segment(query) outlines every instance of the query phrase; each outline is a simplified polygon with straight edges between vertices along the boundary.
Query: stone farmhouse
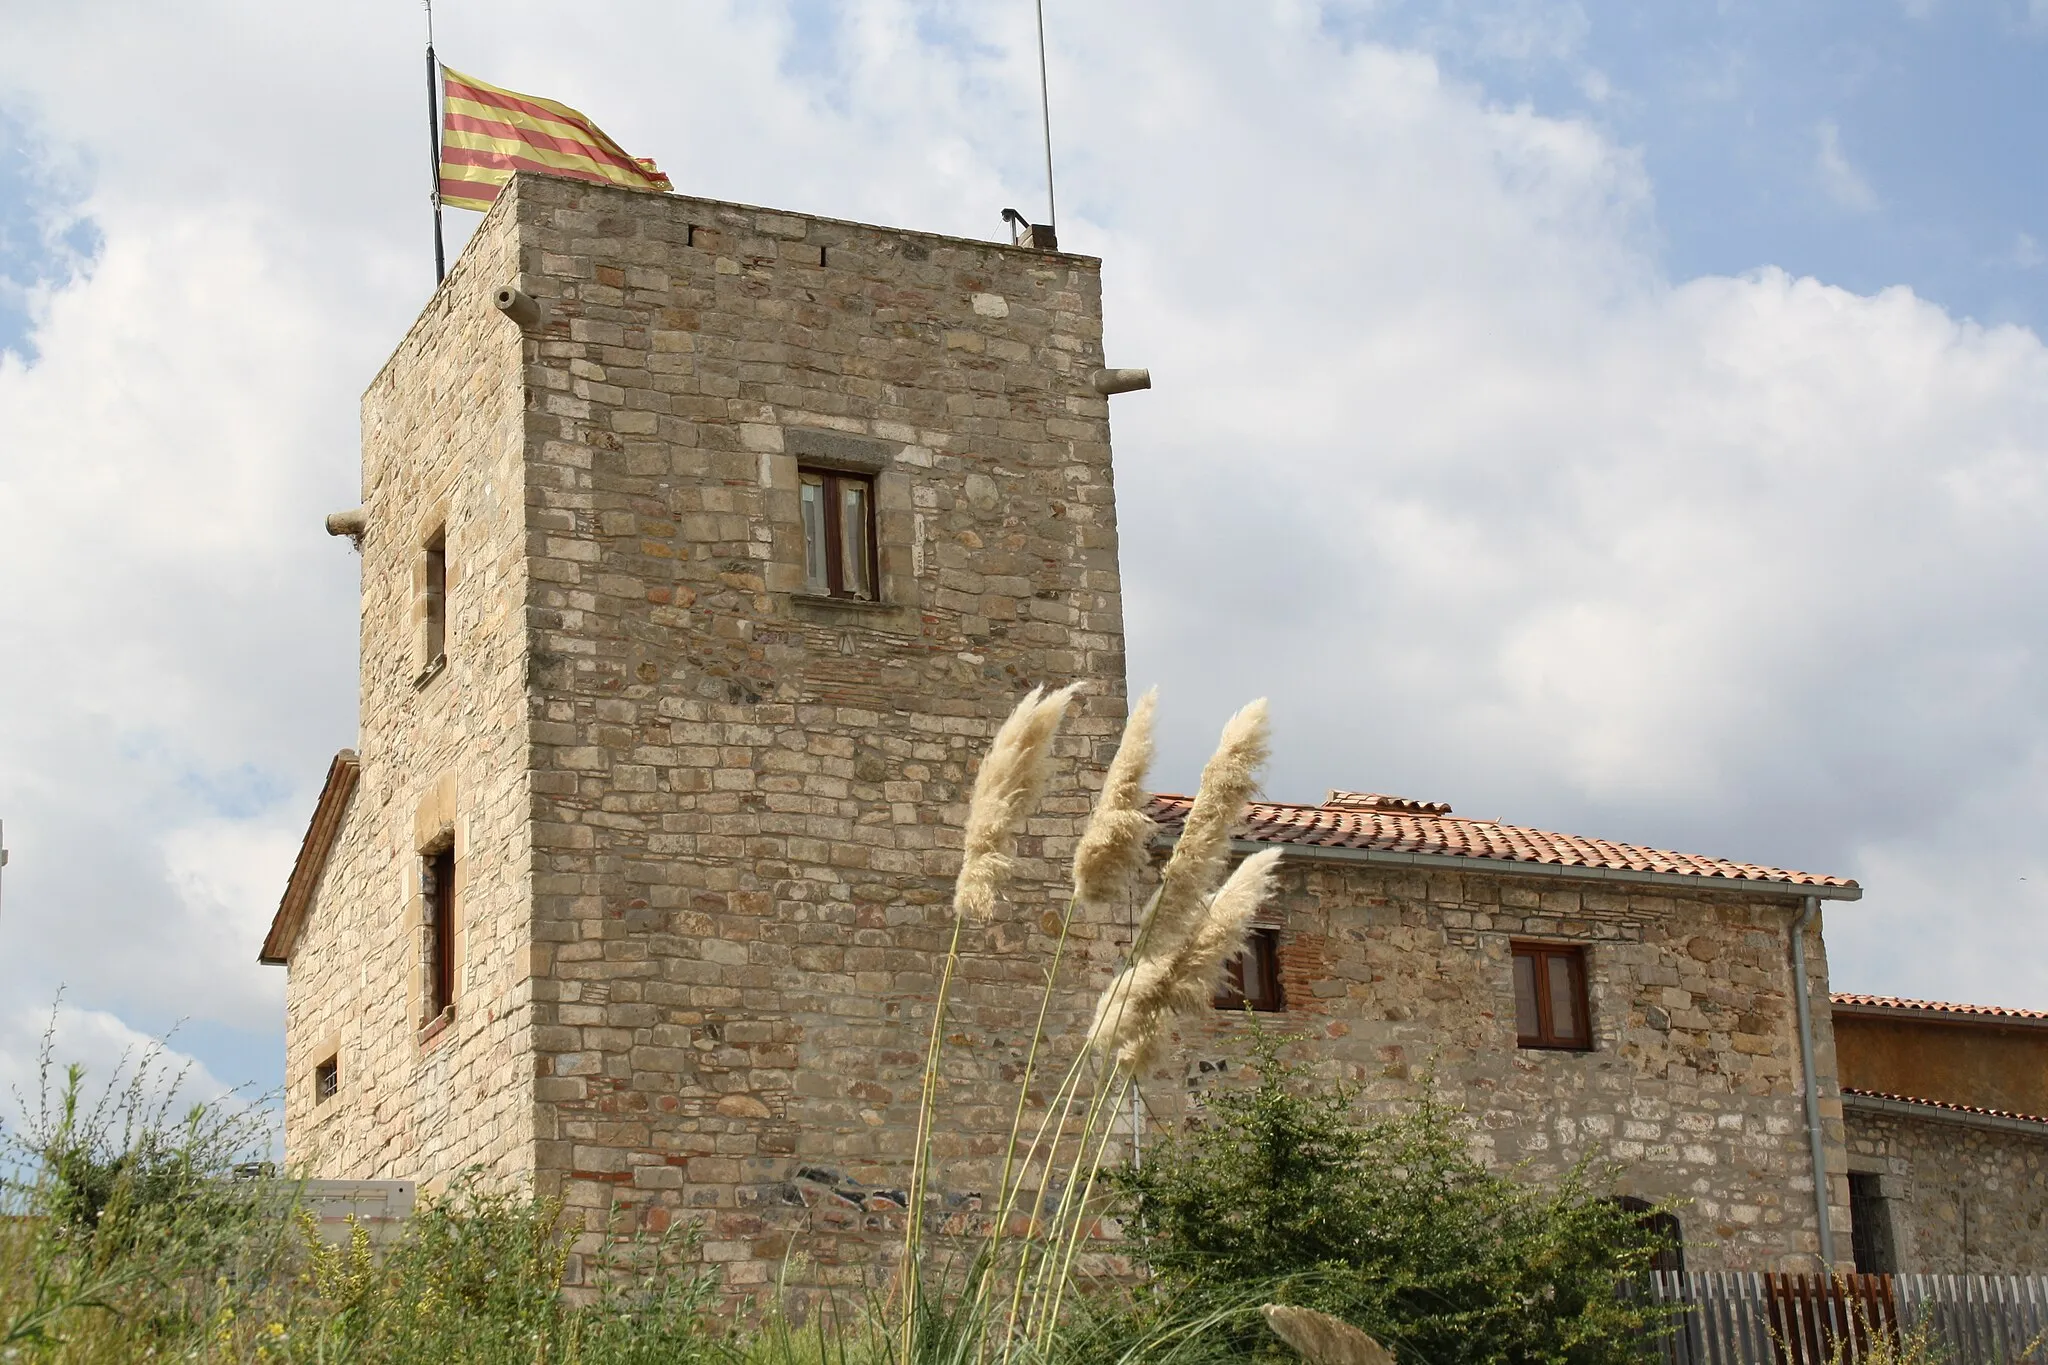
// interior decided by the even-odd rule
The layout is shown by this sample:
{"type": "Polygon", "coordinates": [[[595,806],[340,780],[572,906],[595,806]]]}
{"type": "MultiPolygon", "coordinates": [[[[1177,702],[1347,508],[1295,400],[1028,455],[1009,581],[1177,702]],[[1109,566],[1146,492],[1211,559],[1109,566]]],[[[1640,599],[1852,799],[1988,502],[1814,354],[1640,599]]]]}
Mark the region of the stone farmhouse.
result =
{"type": "Polygon", "coordinates": [[[1832,1002],[1845,1123],[1855,1259],[1859,1268],[1961,1274],[2048,1270],[2048,1013],[1839,993],[1832,1002]]]}
{"type": "MultiPolygon", "coordinates": [[[[1015,244],[981,242],[520,174],[363,398],[363,507],[329,520],[362,550],[360,742],[335,759],[260,958],[287,966],[287,1159],[314,1177],[444,1183],[469,1166],[561,1197],[587,1230],[697,1218],[732,1287],[765,1284],[795,1245],[817,1284],[854,1282],[889,1254],[967,789],[978,755],[1021,689],[1089,678],[1061,742],[1062,774],[1023,842],[1015,915],[971,931],[937,1158],[948,1207],[968,1213],[993,1182],[1050,941],[1041,907],[1064,903],[1063,869],[1126,714],[1123,631],[1098,260],[1056,251],[1038,231],[1015,244]]],[[[1546,1177],[1587,1154],[1620,1161],[1625,1193],[1650,1203],[1676,1198],[1688,1267],[1780,1270],[1942,1249],[1940,1153],[1965,1128],[1986,1170],[2026,1191],[2002,1232],[1976,1231],[1971,1269],[2048,1269],[2040,1168],[2048,1122],[1977,1111],[1910,1076],[1845,1091],[1839,1057],[1888,1007],[1830,1003],[1820,906],[1860,895],[1854,882],[1461,818],[1440,804],[1343,791],[1319,805],[1255,804],[1240,846],[1283,846],[1283,883],[1221,1003],[1148,1084],[1143,1126],[1176,1125],[1226,1071],[1245,1004],[1313,1037],[1329,1070],[1394,1103],[1430,1078],[1473,1116],[1488,1159],[1546,1177]]],[[[1135,906],[1080,924],[1050,1035],[1075,1040],[1131,935],[1135,906]]],[[[1154,809],[1169,837],[1188,801],[1161,795],[1154,809]]]]}

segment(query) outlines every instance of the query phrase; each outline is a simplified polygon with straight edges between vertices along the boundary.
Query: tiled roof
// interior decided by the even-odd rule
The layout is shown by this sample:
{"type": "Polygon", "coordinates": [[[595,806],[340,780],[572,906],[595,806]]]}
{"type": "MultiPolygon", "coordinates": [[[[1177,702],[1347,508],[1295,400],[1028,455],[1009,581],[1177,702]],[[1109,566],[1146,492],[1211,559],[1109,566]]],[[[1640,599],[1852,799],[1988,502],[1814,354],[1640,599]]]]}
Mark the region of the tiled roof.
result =
{"type": "Polygon", "coordinates": [[[1846,1102],[1862,1099],[1882,1102],[1886,1104],[1922,1107],[1952,1114],[1994,1119],[2016,1123],[2035,1124],[2048,1128],[2048,1116],[2038,1116],[1963,1104],[1858,1089],[1844,1086],[1841,1091],[1846,1102]]]}
{"type": "Polygon", "coordinates": [[[333,759],[282,898],[258,955],[259,964],[286,965],[339,830],[350,798],[358,779],[361,764],[355,751],[343,749],[333,759]]]}
{"type": "Polygon", "coordinates": [[[1834,1006],[1851,1010],[1898,1011],[1933,1017],[1945,1017],[1971,1021],[1995,1022],[2004,1021],[2027,1024],[2048,1024],[2048,1012],[2002,1007],[1922,1000],[1853,993],[1831,993],[1830,1000],[1834,1006]]]}
{"type": "MultiPolygon", "coordinates": [[[[1664,880],[1670,878],[1767,883],[1829,891],[1839,898],[1854,898],[1861,892],[1854,880],[1730,861],[1451,815],[1448,806],[1364,793],[1334,792],[1322,806],[1255,801],[1246,807],[1241,837],[1252,842],[1375,853],[1391,856],[1412,855],[1414,859],[1465,858],[1529,865],[1529,870],[1562,871],[1584,870],[1586,876],[1664,880]]],[[[1188,795],[1155,795],[1148,812],[1175,836],[1193,801],[1188,795]]]]}

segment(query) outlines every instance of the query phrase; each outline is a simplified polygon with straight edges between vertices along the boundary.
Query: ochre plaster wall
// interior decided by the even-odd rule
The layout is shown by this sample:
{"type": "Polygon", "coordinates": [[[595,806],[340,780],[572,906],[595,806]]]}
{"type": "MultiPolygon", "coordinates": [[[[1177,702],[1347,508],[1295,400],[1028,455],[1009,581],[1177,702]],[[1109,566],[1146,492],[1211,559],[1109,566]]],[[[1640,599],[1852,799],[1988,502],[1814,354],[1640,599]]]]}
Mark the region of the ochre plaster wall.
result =
{"type": "Polygon", "coordinates": [[[1990,1021],[1965,1023],[1862,1015],[1842,1010],[1834,1019],[1842,1084],[1851,1088],[2033,1115],[2048,1115],[2048,1026],[2002,1026],[1990,1021]]]}

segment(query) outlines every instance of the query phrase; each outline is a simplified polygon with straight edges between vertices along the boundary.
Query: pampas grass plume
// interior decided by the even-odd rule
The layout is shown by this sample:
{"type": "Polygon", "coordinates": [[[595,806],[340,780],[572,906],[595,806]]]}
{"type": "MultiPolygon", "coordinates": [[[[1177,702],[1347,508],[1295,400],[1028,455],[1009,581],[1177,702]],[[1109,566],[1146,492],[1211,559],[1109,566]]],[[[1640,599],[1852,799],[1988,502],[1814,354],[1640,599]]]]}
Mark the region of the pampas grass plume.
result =
{"type": "Polygon", "coordinates": [[[1099,1049],[1115,1052],[1120,1063],[1134,1071],[1144,1070],[1155,1057],[1174,1018],[1208,1008],[1219,985],[1225,964],[1242,949],[1251,923],[1271,890],[1281,849],[1266,849],[1243,860],[1208,905],[1201,919],[1172,955],[1147,955],[1117,977],[1099,1001],[1091,1040],[1099,1049]]]}
{"type": "Polygon", "coordinates": [[[1270,1329],[1300,1354],[1307,1365],[1394,1365],[1394,1357],[1376,1340],[1362,1331],[1329,1315],[1304,1308],[1267,1303],[1261,1310],[1270,1329]]]}
{"type": "Polygon", "coordinates": [[[1146,863],[1149,843],[1156,825],[1143,811],[1147,798],[1144,783],[1155,752],[1153,733],[1157,688],[1145,692],[1132,709],[1091,819],[1076,849],[1072,870],[1076,896],[1083,903],[1106,906],[1124,898],[1146,863]]]}
{"type": "Polygon", "coordinates": [[[999,729],[975,777],[964,834],[962,866],[955,887],[955,911],[978,920],[992,916],[998,895],[1013,867],[1016,836],[1025,819],[1036,809],[1051,773],[1051,746],[1069,703],[1082,684],[1076,683],[1049,693],[1035,686],[1019,703],[999,729]]]}
{"type": "Polygon", "coordinates": [[[1270,754],[1267,702],[1263,697],[1244,706],[1224,727],[1217,749],[1204,768],[1201,783],[1165,871],[1155,909],[1142,934],[1142,953],[1160,956],[1174,955],[1199,923],[1209,897],[1227,862],[1230,833],[1242,817],[1243,807],[1257,789],[1257,773],[1270,754]]]}

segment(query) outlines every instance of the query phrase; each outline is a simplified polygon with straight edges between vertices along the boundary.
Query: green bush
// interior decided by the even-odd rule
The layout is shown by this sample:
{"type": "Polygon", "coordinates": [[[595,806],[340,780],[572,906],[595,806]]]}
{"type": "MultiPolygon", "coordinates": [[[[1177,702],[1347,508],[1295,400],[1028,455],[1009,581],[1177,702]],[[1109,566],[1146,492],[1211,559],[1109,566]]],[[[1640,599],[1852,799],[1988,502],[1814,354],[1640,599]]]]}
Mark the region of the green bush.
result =
{"type": "Polygon", "coordinates": [[[723,1359],[723,1330],[710,1316],[717,1281],[698,1267],[694,1232],[663,1238],[612,1237],[597,1268],[628,1273],[601,1279],[596,1301],[575,1306],[560,1292],[569,1250],[558,1205],[482,1188],[472,1173],[445,1195],[422,1202],[398,1243],[378,1254],[360,1227],[345,1247],[322,1246],[305,1219],[307,1265],[295,1285],[249,1304],[247,1318],[228,1333],[267,1359],[314,1362],[446,1362],[467,1365],[517,1365],[586,1362],[590,1365],[684,1365],[723,1359]]]}
{"type": "MultiPolygon", "coordinates": [[[[1439,1365],[1486,1362],[1549,1362],[1602,1365],[1647,1358],[1661,1311],[1619,1292],[1647,1269],[1659,1243],[1634,1215],[1597,1195],[1583,1164],[1550,1190],[1491,1174],[1471,1154],[1464,1117],[1430,1094],[1401,1115],[1361,1121],[1354,1110],[1355,1088],[1319,1086],[1278,1054],[1283,1041],[1254,1030],[1250,1048],[1257,1084],[1216,1094],[1200,1127],[1164,1143],[1113,1177],[1129,1215],[1128,1230],[1156,1278],[1148,1300],[1184,1313],[1193,1302],[1240,1301],[1248,1288],[1268,1286],[1276,1299],[1326,1311],[1376,1335],[1404,1360],[1439,1365]]],[[[1230,1328],[1247,1353],[1268,1348],[1255,1322],[1230,1328]]]]}
{"type": "Polygon", "coordinates": [[[162,1075],[152,1051],[89,1100],[80,1067],[53,1071],[46,1038],[41,1090],[22,1130],[0,1133],[0,1362],[100,1365],[145,1360],[386,1365],[684,1365],[732,1359],[728,1331],[710,1313],[717,1281],[700,1267],[693,1231],[662,1237],[608,1236],[594,1260],[598,1289],[582,1303],[560,1292],[569,1244],[558,1206],[463,1181],[443,1196],[424,1200],[394,1245],[375,1251],[360,1228],[344,1247],[324,1246],[298,1205],[296,1183],[260,1176],[270,1139],[263,1111],[231,1102],[196,1106],[173,1118],[178,1077],[162,1075]]]}

